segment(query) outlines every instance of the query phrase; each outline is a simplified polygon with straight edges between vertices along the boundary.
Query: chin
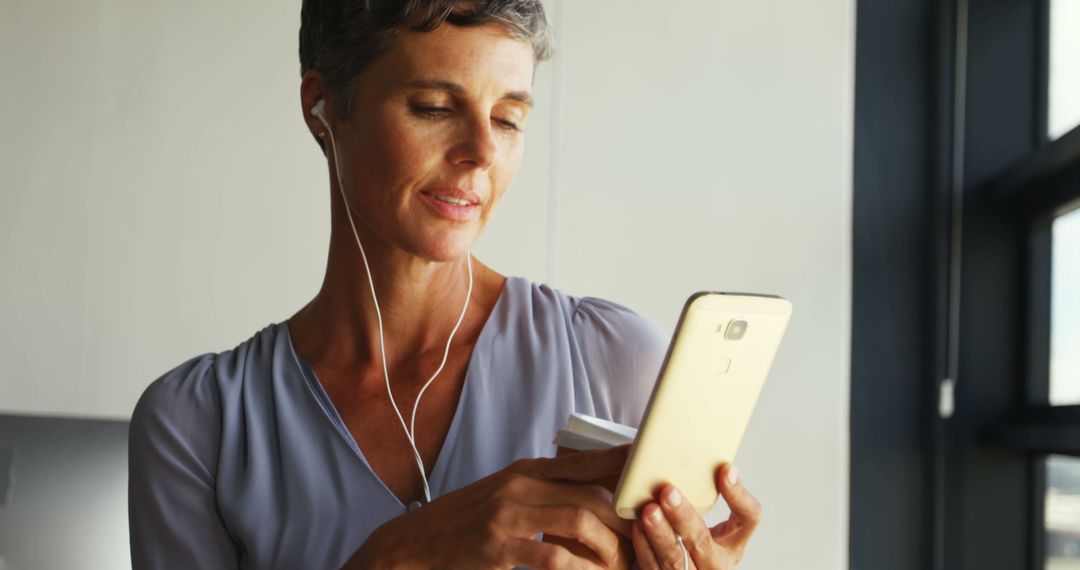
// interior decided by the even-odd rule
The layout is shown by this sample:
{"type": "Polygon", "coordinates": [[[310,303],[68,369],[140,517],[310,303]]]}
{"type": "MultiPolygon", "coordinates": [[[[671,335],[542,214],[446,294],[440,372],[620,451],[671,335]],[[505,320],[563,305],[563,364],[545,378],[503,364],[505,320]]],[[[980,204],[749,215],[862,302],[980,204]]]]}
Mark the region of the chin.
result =
{"type": "Polygon", "coordinates": [[[476,240],[474,234],[465,235],[461,232],[450,232],[449,235],[443,233],[439,235],[425,236],[414,250],[418,256],[435,262],[450,262],[463,259],[468,255],[476,240]]]}

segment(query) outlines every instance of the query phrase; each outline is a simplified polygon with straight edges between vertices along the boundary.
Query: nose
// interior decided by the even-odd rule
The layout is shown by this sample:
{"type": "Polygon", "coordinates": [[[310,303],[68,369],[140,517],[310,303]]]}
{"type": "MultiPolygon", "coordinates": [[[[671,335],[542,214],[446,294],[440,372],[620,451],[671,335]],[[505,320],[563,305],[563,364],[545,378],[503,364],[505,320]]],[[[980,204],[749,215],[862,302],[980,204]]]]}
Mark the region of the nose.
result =
{"type": "Polygon", "coordinates": [[[455,147],[450,160],[455,164],[468,164],[484,170],[488,169],[493,165],[498,153],[498,146],[495,133],[489,119],[471,121],[468,127],[463,130],[462,140],[455,147]]]}

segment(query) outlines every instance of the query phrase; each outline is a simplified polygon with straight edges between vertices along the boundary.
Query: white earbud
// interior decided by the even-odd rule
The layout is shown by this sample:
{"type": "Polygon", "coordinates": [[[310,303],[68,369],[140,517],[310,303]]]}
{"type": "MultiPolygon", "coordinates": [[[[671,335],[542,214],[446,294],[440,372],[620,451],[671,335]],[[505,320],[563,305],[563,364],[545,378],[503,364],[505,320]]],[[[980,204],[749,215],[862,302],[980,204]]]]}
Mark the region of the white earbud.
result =
{"type": "MultiPolygon", "coordinates": [[[[311,114],[319,119],[329,131],[329,126],[325,117],[324,112],[324,99],[319,99],[316,103],[311,110],[311,114]]],[[[325,133],[319,133],[319,137],[325,137],[325,133]]]]}
{"type": "Polygon", "coordinates": [[[393,396],[389,380],[382,318],[366,253],[360,240],[344,190],[333,132],[324,114],[324,99],[319,99],[311,110],[311,114],[319,119],[327,129],[327,133],[319,133],[320,138],[329,135],[340,192],[350,225],[359,248],[367,277],[377,318],[382,365],[388,394],[393,407],[405,432],[422,479],[424,495],[427,502],[431,502],[431,493],[424,464],[416,446],[415,433],[416,414],[420,400],[426,390],[441,372],[446,364],[451,343],[463,320],[467,311],[473,287],[473,274],[471,260],[471,251],[467,253],[467,262],[468,284],[465,303],[457,321],[450,334],[445,347],[442,360],[436,371],[423,386],[415,400],[410,423],[406,424],[393,396]]]}

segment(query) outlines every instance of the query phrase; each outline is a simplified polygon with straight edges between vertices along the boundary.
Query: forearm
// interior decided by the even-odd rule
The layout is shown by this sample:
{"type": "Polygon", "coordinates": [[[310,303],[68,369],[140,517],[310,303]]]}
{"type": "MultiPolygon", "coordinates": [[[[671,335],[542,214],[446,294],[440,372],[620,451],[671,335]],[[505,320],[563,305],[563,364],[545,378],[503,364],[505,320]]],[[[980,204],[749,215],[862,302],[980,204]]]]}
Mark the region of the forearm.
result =
{"type": "Polygon", "coordinates": [[[364,543],[350,558],[342,567],[342,570],[380,570],[383,568],[389,568],[393,566],[385,561],[385,556],[379,557],[378,552],[379,548],[377,544],[378,539],[378,531],[372,533],[364,543]]]}
{"type": "Polygon", "coordinates": [[[415,559],[416,554],[415,541],[409,541],[409,544],[401,544],[400,540],[395,540],[401,533],[395,534],[394,526],[398,519],[393,519],[376,529],[342,567],[342,570],[381,570],[403,568],[419,568],[424,566],[415,559]],[[407,557],[402,554],[412,554],[407,557]]]}

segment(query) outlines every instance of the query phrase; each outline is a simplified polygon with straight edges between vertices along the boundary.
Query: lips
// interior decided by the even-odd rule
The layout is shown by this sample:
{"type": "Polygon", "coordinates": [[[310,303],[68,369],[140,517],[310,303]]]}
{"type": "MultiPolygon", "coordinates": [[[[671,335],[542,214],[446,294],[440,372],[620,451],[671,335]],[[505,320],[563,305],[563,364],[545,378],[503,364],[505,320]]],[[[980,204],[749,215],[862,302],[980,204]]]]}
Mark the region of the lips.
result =
{"type": "Polygon", "coordinates": [[[474,218],[479,213],[480,199],[475,193],[458,187],[437,187],[421,191],[420,197],[431,209],[434,213],[446,219],[457,221],[466,221],[474,218]]]}
{"type": "Polygon", "coordinates": [[[420,193],[434,197],[449,198],[466,202],[473,205],[480,203],[480,197],[473,192],[460,187],[446,186],[442,187],[435,187],[424,190],[420,193]]]}

